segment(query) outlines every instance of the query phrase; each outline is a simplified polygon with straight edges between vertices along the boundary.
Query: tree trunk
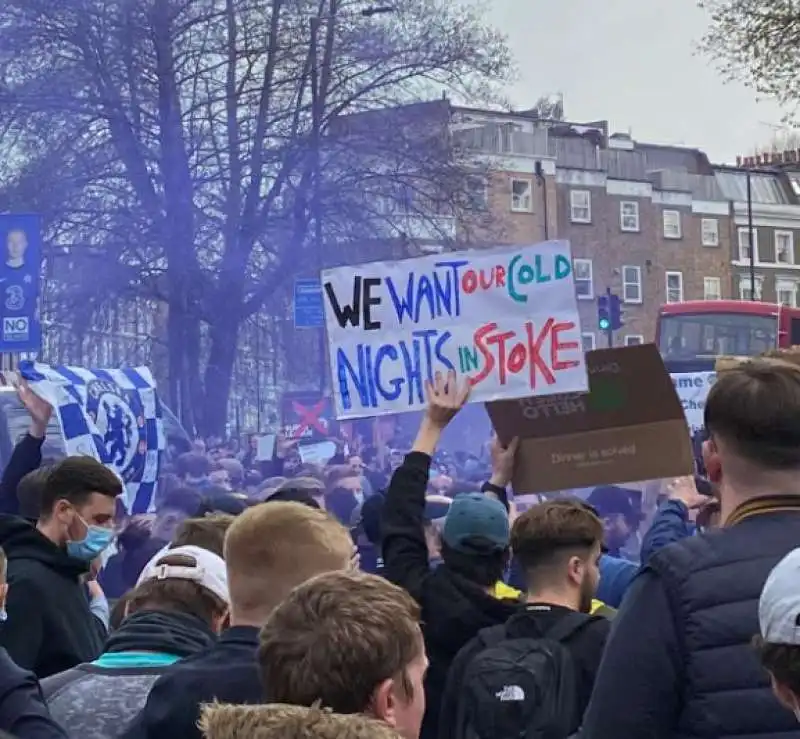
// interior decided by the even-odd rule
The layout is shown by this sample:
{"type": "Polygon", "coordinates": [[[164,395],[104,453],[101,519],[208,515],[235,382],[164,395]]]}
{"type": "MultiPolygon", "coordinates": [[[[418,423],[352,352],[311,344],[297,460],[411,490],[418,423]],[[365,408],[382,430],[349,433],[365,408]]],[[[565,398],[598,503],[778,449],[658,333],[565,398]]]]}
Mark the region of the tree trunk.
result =
{"type": "Polygon", "coordinates": [[[228,418],[228,408],[238,343],[239,322],[235,312],[221,311],[217,319],[210,327],[210,336],[211,348],[205,374],[205,393],[200,431],[205,435],[224,436],[228,418]]]}

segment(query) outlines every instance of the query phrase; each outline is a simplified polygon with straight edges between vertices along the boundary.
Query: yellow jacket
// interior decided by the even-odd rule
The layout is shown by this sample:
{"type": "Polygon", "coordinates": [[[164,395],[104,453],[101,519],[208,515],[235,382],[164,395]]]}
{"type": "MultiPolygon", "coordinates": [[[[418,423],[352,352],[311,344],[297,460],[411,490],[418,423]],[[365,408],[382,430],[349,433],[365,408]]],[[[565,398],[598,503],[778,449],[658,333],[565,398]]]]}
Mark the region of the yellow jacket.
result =
{"type": "MultiPolygon", "coordinates": [[[[522,596],[522,592],[508,585],[500,580],[496,585],[494,591],[495,597],[499,599],[514,600],[519,600],[522,596]]],[[[613,616],[615,610],[609,607],[603,602],[593,598],[591,610],[591,614],[603,615],[608,617],[613,616]]]]}

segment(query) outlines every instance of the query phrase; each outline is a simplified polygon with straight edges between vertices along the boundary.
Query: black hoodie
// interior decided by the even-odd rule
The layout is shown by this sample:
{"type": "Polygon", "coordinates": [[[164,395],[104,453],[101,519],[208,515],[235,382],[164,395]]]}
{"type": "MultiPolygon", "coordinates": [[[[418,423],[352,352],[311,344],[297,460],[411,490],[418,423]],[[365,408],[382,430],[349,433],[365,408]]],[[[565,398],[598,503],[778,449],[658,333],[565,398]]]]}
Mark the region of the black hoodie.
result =
{"type": "Polygon", "coordinates": [[[102,651],[106,632],[104,626],[90,611],[88,593],[80,578],[89,571],[89,563],[72,557],[38,531],[34,525],[18,517],[0,516],[0,543],[8,558],[8,574],[7,621],[0,625],[0,645],[5,647],[14,661],[23,668],[33,671],[39,679],[67,670],[78,664],[96,659],[102,651]]]}
{"type": "Polygon", "coordinates": [[[423,632],[430,666],[425,680],[426,710],[420,739],[432,739],[437,736],[439,711],[450,664],[458,653],[481,629],[503,623],[520,609],[519,603],[500,600],[489,594],[480,587],[449,569],[446,563],[432,570],[429,565],[428,552],[424,532],[425,497],[431,458],[423,453],[411,452],[393,475],[386,496],[382,519],[384,576],[406,589],[418,602],[422,610],[423,632]]]}

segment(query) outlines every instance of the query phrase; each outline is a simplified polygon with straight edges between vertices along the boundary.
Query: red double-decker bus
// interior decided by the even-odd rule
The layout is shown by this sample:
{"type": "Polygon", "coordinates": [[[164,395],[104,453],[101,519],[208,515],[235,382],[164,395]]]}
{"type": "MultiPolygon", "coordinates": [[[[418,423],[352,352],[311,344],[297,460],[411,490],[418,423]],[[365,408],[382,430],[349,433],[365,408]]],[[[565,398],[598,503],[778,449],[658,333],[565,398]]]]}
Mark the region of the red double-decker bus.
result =
{"type": "Polygon", "coordinates": [[[718,300],[714,301],[690,301],[663,305],[659,313],[655,339],[670,372],[682,371],[687,372],[712,369],[716,357],[722,355],[755,356],[774,348],[800,345],[800,309],[762,302],[735,300],[718,300]]]}

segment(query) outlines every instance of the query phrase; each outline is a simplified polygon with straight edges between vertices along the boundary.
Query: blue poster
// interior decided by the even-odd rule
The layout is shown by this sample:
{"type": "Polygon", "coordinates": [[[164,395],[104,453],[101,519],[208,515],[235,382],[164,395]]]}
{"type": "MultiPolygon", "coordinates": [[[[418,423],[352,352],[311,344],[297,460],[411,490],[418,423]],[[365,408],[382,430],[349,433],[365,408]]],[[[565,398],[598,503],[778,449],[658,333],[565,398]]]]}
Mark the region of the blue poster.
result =
{"type": "Polygon", "coordinates": [[[40,290],[41,260],[41,225],[39,215],[0,214],[0,296],[0,353],[37,352],[41,349],[41,329],[38,303],[40,290]]]}
{"type": "Polygon", "coordinates": [[[294,322],[295,328],[323,328],[325,324],[321,280],[314,278],[309,279],[296,279],[294,286],[294,322]]]}

